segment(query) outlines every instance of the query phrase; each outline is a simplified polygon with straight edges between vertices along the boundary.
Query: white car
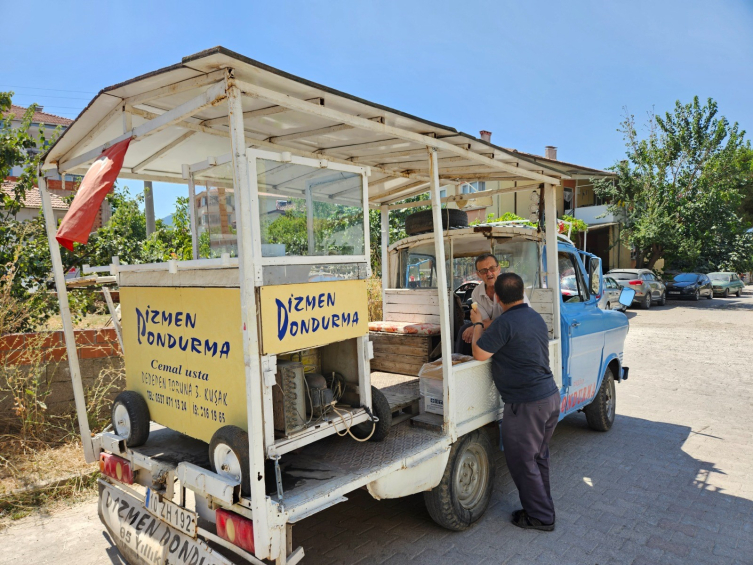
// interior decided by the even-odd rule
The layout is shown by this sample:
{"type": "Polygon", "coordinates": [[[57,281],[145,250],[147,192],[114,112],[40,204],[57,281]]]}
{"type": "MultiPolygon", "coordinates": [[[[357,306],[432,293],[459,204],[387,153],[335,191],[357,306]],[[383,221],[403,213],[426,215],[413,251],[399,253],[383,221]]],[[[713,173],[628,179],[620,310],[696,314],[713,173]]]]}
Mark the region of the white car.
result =
{"type": "Polygon", "coordinates": [[[606,310],[613,309],[613,310],[626,311],[627,307],[619,303],[619,297],[623,287],[617,283],[612,277],[604,276],[604,282],[602,294],[598,302],[599,307],[606,310]]]}

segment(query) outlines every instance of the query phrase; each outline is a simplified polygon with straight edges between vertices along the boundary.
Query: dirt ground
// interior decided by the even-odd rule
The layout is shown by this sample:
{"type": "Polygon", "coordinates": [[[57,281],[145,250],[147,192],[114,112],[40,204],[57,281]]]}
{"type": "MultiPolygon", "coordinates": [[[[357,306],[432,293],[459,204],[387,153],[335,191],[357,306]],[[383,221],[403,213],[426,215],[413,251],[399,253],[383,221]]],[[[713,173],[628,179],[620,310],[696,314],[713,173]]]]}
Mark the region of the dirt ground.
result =
{"type": "MultiPolygon", "coordinates": [[[[740,298],[705,300],[698,302],[670,302],[664,307],[628,311],[631,325],[624,358],[631,370],[629,380],[617,386],[617,419],[610,433],[590,432],[581,413],[569,416],[558,425],[552,443],[552,486],[557,512],[557,529],[551,533],[521,531],[509,524],[509,514],[520,504],[501,452],[497,460],[497,474],[491,504],[485,516],[473,527],[462,533],[444,531],[430,520],[420,495],[396,500],[375,501],[364,491],[353,492],[345,501],[294,526],[294,546],[303,545],[306,564],[399,563],[553,563],[562,564],[753,563],[753,398],[753,287],[740,298]]],[[[49,515],[36,515],[19,521],[0,534],[0,563],[54,563],[59,564],[122,563],[98,519],[94,500],[49,515]]]]}

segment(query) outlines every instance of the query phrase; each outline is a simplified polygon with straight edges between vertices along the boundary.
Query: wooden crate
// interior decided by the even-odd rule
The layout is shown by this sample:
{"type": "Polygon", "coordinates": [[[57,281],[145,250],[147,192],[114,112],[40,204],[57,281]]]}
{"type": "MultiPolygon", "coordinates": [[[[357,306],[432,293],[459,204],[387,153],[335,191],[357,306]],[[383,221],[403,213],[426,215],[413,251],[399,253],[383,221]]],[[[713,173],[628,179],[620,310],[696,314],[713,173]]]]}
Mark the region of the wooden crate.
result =
{"type": "Polygon", "coordinates": [[[370,340],[373,344],[374,357],[371,361],[371,370],[417,376],[424,363],[434,360],[430,357],[440,340],[439,336],[393,334],[384,332],[370,332],[370,340]]]}

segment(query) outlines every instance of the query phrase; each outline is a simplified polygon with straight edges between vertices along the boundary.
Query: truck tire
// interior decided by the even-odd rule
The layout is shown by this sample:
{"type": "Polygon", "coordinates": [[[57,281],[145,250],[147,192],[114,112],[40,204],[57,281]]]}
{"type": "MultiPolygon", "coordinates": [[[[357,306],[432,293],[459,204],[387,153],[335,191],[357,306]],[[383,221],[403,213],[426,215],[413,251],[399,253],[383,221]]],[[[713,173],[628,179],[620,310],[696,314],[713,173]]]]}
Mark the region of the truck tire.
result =
{"type": "MultiPolygon", "coordinates": [[[[426,233],[433,232],[433,214],[432,210],[425,210],[409,215],[405,221],[405,230],[408,236],[426,233]]],[[[452,228],[468,227],[468,216],[464,210],[445,208],[441,210],[442,224],[442,229],[445,230],[452,228]]]]}
{"type": "Polygon", "coordinates": [[[247,432],[236,426],[228,425],[220,428],[213,434],[209,446],[209,460],[212,471],[224,477],[240,481],[242,494],[246,496],[250,495],[249,438],[247,432]]]}
{"type": "MultiPolygon", "coordinates": [[[[379,420],[376,424],[373,435],[369,439],[369,441],[380,442],[386,438],[392,425],[392,412],[388,401],[382,392],[372,385],[371,392],[373,413],[379,420]]],[[[368,437],[374,427],[372,422],[368,421],[357,425],[351,429],[353,435],[360,439],[368,437]]]]}
{"type": "Polygon", "coordinates": [[[122,391],[114,400],[111,411],[112,428],[117,435],[125,438],[125,442],[128,447],[137,447],[143,445],[149,437],[150,425],[150,415],[148,406],[145,399],[138,393],[134,391],[122,391]]]}
{"type": "Polygon", "coordinates": [[[495,474],[494,452],[488,435],[480,429],[459,438],[452,447],[446,468],[439,485],[424,494],[424,501],[431,518],[442,527],[455,531],[461,531],[466,529],[482,517],[488,506],[492,492],[495,474]]]}
{"type": "Polygon", "coordinates": [[[615,381],[611,368],[607,367],[599,390],[593,401],[583,409],[586,416],[588,425],[592,430],[605,432],[610,430],[615,420],[616,408],[615,381]]]}

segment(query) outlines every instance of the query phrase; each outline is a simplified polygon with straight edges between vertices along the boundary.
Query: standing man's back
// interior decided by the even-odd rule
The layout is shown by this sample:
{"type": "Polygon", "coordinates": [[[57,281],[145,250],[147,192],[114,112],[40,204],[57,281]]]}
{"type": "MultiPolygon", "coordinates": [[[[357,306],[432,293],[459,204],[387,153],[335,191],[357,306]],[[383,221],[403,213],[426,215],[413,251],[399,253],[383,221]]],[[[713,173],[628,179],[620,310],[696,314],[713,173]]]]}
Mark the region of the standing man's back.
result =
{"type": "Polygon", "coordinates": [[[513,523],[519,527],[549,531],[554,529],[555,516],[549,481],[549,442],[559,418],[560,395],[549,365],[549,340],[548,329],[542,317],[523,302],[524,286],[522,279],[514,273],[500,274],[495,283],[495,291],[504,312],[485,329],[477,313],[471,313],[474,324],[473,356],[480,361],[492,357],[492,376],[504,403],[501,435],[509,470],[518,490],[523,508],[513,513],[513,523]]]}

